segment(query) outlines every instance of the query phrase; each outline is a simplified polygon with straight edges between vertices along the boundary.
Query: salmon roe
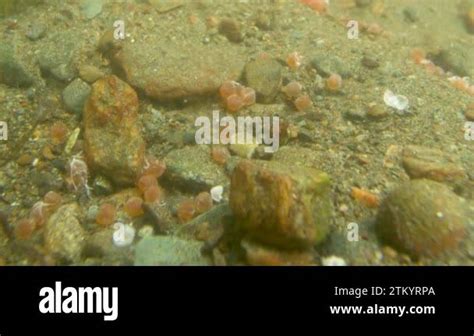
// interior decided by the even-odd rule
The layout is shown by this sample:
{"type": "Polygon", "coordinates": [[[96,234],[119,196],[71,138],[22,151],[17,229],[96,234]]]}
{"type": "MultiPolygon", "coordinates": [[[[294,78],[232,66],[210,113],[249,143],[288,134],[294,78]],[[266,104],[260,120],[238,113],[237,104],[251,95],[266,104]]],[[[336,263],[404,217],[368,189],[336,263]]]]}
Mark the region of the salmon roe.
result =
{"type": "Polygon", "coordinates": [[[331,74],[327,80],[326,81],[326,87],[329,91],[334,92],[336,92],[340,90],[342,86],[342,79],[340,75],[336,74],[331,74]]]}
{"type": "Polygon", "coordinates": [[[282,88],[282,92],[288,97],[291,98],[295,98],[299,97],[302,93],[303,86],[299,83],[295,81],[292,81],[282,88]]]}
{"type": "Polygon", "coordinates": [[[295,100],[294,103],[295,106],[298,111],[304,111],[312,107],[312,103],[311,98],[307,95],[302,95],[295,100]]]}
{"type": "Polygon", "coordinates": [[[303,57],[297,52],[292,52],[294,53],[289,54],[286,61],[288,66],[291,70],[296,70],[301,66],[303,57]]]}
{"type": "Polygon", "coordinates": [[[244,86],[234,81],[226,81],[220,86],[219,93],[224,102],[227,109],[231,112],[236,112],[242,108],[254,104],[256,101],[256,94],[254,89],[244,86]]]}
{"type": "Polygon", "coordinates": [[[166,169],[166,164],[163,162],[153,157],[148,157],[146,161],[146,164],[142,172],[142,175],[151,175],[155,177],[156,178],[158,178],[162,176],[166,169]]]}
{"type": "Polygon", "coordinates": [[[225,164],[230,157],[230,154],[227,148],[223,146],[213,146],[211,149],[211,157],[213,161],[220,165],[225,165],[225,164]]]}
{"type": "Polygon", "coordinates": [[[59,145],[64,143],[66,139],[68,131],[68,129],[66,125],[62,122],[56,122],[51,126],[50,131],[51,140],[54,145],[59,145]]]}
{"type": "Polygon", "coordinates": [[[145,202],[150,203],[156,203],[160,201],[162,197],[162,192],[159,186],[158,185],[154,185],[149,187],[144,191],[144,198],[145,202]]]}
{"type": "Polygon", "coordinates": [[[111,225],[115,222],[116,216],[116,209],[114,205],[107,203],[103,203],[100,207],[96,217],[96,223],[101,226],[107,226],[111,225]]]}
{"type": "Polygon", "coordinates": [[[143,207],[143,202],[142,198],[138,197],[134,196],[136,197],[132,197],[125,203],[124,208],[125,212],[131,217],[133,218],[142,216],[144,214],[143,207]]]}
{"type": "Polygon", "coordinates": [[[194,200],[186,200],[182,202],[181,202],[177,210],[177,214],[178,218],[181,223],[185,223],[189,221],[194,217],[196,212],[195,208],[195,204],[194,200]]]}
{"type": "Polygon", "coordinates": [[[324,13],[327,9],[328,3],[327,4],[326,0],[300,0],[300,2],[306,5],[312,9],[320,13],[324,13]]]}
{"type": "Polygon", "coordinates": [[[201,192],[196,196],[194,205],[197,214],[201,214],[207,211],[212,208],[213,202],[211,195],[207,192],[201,192]]]}
{"type": "Polygon", "coordinates": [[[137,185],[140,191],[143,193],[149,188],[153,186],[158,186],[157,178],[153,175],[142,175],[138,181],[137,185]]]}

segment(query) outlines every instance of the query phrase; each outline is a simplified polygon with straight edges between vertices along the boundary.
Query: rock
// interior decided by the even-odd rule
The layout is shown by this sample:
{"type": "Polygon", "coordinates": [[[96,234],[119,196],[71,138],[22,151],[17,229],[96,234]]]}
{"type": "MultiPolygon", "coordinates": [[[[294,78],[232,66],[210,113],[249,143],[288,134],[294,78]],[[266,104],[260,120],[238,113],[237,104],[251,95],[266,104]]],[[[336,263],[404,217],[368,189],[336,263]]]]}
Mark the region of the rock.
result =
{"type": "Polygon", "coordinates": [[[339,57],[326,54],[321,54],[313,57],[311,61],[311,65],[317,70],[320,75],[324,77],[328,77],[332,74],[338,74],[343,78],[347,78],[351,76],[351,71],[349,68],[339,57]]]}
{"type": "Polygon", "coordinates": [[[446,71],[450,71],[459,76],[465,76],[474,77],[474,68],[473,63],[472,56],[467,49],[455,44],[448,49],[444,49],[440,50],[437,54],[433,55],[428,55],[433,58],[434,63],[441,67],[446,71]]]}
{"type": "Polygon", "coordinates": [[[0,82],[8,85],[12,87],[27,87],[31,86],[34,82],[34,77],[30,68],[21,59],[17,53],[16,48],[12,45],[2,42],[0,45],[0,82]]]}
{"type": "Polygon", "coordinates": [[[222,35],[226,36],[229,41],[237,43],[242,42],[243,38],[243,36],[241,30],[241,26],[239,22],[233,19],[229,18],[223,18],[219,24],[219,31],[222,35]]]}
{"type": "Polygon", "coordinates": [[[389,194],[382,204],[377,215],[376,228],[377,234],[382,241],[394,247],[415,257],[425,256],[432,257],[457,249],[458,244],[466,237],[467,208],[465,200],[457,196],[445,185],[429,180],[422,179],[410,181],[401,185],[389,194]]]}
{"type": "Polygon", "coordinates": [[[368,56],[364,56],[361,61],[362,65],[370,69],[374,69],[379,67],[380,65],[380,64],[377,60],[373,58],[368,56]]]}
{"type": "Polygon", "coordinates": [[[44,37],[45,36],[47,27],[44,24],[35,22],[30,25],[26,33],[26,37],[32,41],[36,41],[44,37]]]}
{"type": "Polygon", "coordinates": [[[83,111],[85,103],[87,100],[91,92],[91,87],[86,83],[80,79],[76,79],[67,86],[63,91],[62,95],[63,101],[68,110],[73,112],[80,117],[83,111]]]}
{"type": "Polygon", "coordinates": [[[140,89],[152,98],[166,101],[186,98],[188,97],[215,94],[223,82],[229,80],[236,80],[240,77],[244,67],[246,57],[242,48],[237,45],[224,40],[211,44],[202,44],[198,39],[184,38],[186,36],[196,36],[195,26],[184,27],[180,33],[180,37],[175,40],[161,38],[162,32],[176,29],[176,20],[166,20],[157,25],[156,31],[147,29],[142,31],[137,30],[134,34],[136,40],[134,44],[127,39],[123,42],[123,46],[111,56],[114,64],[121,69],[127,80],[131,85],[140,89]]]}
{"type": "Polygon", "coordinates": [[[173,150],[164,158],[167,168],[163,177],[165,183],[171,184],[174,188],[178,187],[186,191],[195,192],[208,191],[213,187],[217,185],[224,185],[228,184],[228,179],[223,170],[224,169],[211,159],[210,149],[206,146],[190,146],[179,149],[173,150]]]}
{"type": "Polygon", "coordinates": [[[79,68],[79,74],[82,80],[83,80],[88,83],[92,84],[93,83],[99,79],[105,76],[105,75],[101,70],[94,66],[86,65],[84,65],[79,68]]]}
{"type": "Polygon", "coordinates": [[[330,182],[327,174],[312,168],[289,166],[276,162],[242,160],[236,167],[231,175],[230,205],[239,224],[250,239],[273,246],[291,249],[310,247],[322,241],[328,232],[330,219],[332,211],[330,197],[330,182]]]}
{"type": "Polygon", "coordinates": [[[248,264],[254,266],[288,266],[297,265],[301,266],[306,265],[315,265],[315,259],[311,250],[293,250],[285,251],[262,245],[247,240],[243,240],[241,244],[245,251],[248,264]]]}
{"type": "Polygon", "coordinates": [[[87,160],[91,168],[109,178],[118,185],[133,185],[144,164],[145,146],[138,123],[138,98],[134,90],[127,84],[113,75],[99,80],[93,84],[91,93],[84,110],[84,149],[87,160]]]}
{"type": "Polygon", "coordinates": [[[83,14],[87,19],[91,19],[95,17],[101,13],[102,12],[103,4],[103,0],[83,0],[81,6],[81,10],[83,14]]]}
{"type": "Polygon", "coordinates": [[[200,248],[201,250],[202,243],[194,241],[190,241],[172,237],[164,236],[152,236],[143,238],[136,246],[134,264],[138,266],[199,266],[210,265],[210,260],[201,255],[200,248]]]}
{"type": "Polygon", "coordinates": [[[355,107],[345,112],[347,113],[344,114],[344,115],[346,119],[356,122],[360,122],[366,120],[367,116],[367,112],[364,110],[360,108],[355,107]]]}
{"type": "Polygon", "coordinates": [[[45,246],[48,252],[52,253],[53,255],[70,262],[78,262],[80,258],[85,242],[86,234],[80,223],[81,213],[79,205],[75,203],[72,203],[61,206],[49,219],[46,224],[44,234],[45,246]]]}
{"type": "Polygon", "coordinates": [[[355,0],[356,6],[359,7],[366,7],[372,4],[372,0],[355,0]]]}
{"type": "Polygon", "coordinates": [[[367,116],[372,120],[381,120],[389,116],[389,114],[386,108],[385,108],[380,105],[372,105],[367,108],[367,116]]]}
{"type": "Polygon", "coordinates": [[[257,94],[257,101],[263,103],[271,103],[279,92],[282,80],[282,65],[275,60],[267,57],[260,57],[255,60],[249,62],[246,66],[244,72],[246,83],[247,85],[255,90],[257,94]]]}
{"type": "Polygon", "coordinates": [[[80,33],[76,33],[69,31],[64,31],[43,39],[38,57],[38,62],[42,71],[47,74],[51,75],[59,81],[68,82],[76,77],[75,59],[82,45],[84,39],[80,33]]]}
{"type": "Polygon", "coordinates": [[[420,146],[411,145],[405,147],[402,152],[402,163],[405,170],[411,179],[424,178],[440,182],[453,182],[463,180],[467,177],[466,173],[456,158],[439,150],[420,146]]]}

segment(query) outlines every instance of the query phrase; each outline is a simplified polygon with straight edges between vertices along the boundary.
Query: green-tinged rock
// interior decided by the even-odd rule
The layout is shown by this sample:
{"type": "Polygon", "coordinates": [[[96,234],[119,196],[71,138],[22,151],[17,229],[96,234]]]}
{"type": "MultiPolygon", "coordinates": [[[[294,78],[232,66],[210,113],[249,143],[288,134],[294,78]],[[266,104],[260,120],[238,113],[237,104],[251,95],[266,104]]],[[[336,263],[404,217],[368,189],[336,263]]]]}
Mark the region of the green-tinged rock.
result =
{"type": "Polygon", "coordinates": [[[165,162],[167,167],[164,177],[165,183],[168,183],[174,187],[177,187],[187,191],[193,192],[208,191],[213,187],[217,185],[227,185],[228,179],[224,172],[223,168],[216,163],[211,158],[209,146],[200,146],[190,146],[171,151],[165,158],[165,162]]]}
{"type": "Polygon", "coordinates": [[[103,4],[103,0],[83,0],[81,5],[81,9],[83,14],[87,19],[91,19],[95,17],[101,13],[102,12],[103,4]]]}
{"type": "Polygon", "coordinates": [[[402,152],[402,163],[405,170],[410,177],[414,179],[419,178],[425,178],[440,182],[453,182],[465,180],[467,179],[467,175],[459,161],[459,160],[452,155],[439,150],[420,146],[411,145],[405,147],[402,152]]]}
{"type": "Polygon", "coordinates": [[[58,80],[65,82],[71,81],[76,75],[75,59],[83,41],[82,35],[69,31],[65,31],[43,39],[38,57],[38,62],[42,71],[47,74],[51,75],[58,80]]]}
{"type": "Polygon", "coordinates": [[[266,244],[283,248],[308,248],[320,242],[326,237],[332,212],[330,197],[330,180],[327,174],[316,169],[301,167],[274,162],[242,160],[236,167],[231,176],[230,204],[239,224],[245,232],[248,237],[266,244]]]}
{"type": "Polygon", "coordinates": [[[92,91],[84,110],[84,148],[86,157],[91,169],[104,175],[119,185],[133,185],[144,165],[145,149],[145,144],[141,134],[141,130],[138,121],[138,98],[134,90],[126,83],[114,76],[109,76],[95,82],[92,87],[92,91]]]}
{"type": "Polygon", "coordinates": [[[0,43],[0,82],[4,83],[12,87],[27,87],[31,86],[34,82],[34,78],[27,67],[27,66],[23,64],[17,54],[14,46],[4,43],[0,43]]]}
{"type": "Polygon", "coordinates": [[[467,210],[467,202],[455,194],[445,185],[429,180],[422,179],[410,181],[401,185],[393,191],[389,195],[383,202],[377,215],[376,232],[382,241],[394,247],[415,257],[425,256],[432,257],[456,249],[458,245],[466,236],[467,210]]]}
{"type": "Polygon", "coordinates": [[[66,106],[68,110],[73,112],[79,116],[81,116],[84,108],[85,103],[87,100],[91,92],[91,87],[86,83],[80,79],[76,79],[67,86],[64,90],[62,94],[63,101],[66,106]]]}
{"type": "Polygon", "coordinates": [[[257,101],[264,103],[271,103],[275,98],[279,91],[282,80],[282,65],[274,59],[261,57],[248,63],[245,68],[244,72],[247,85],[255,90],[257,94],[257,101]]]}
{"type": "Polygon", "coordinates": [[[203,244],[195,241],[190,241],[172,237],[164,236],[152,236],[143,238],[136,246],[134,264],[138,266],[199,266],[210,265],[210,260],[201,255],[200,249],[203,244]]]}
{"type": "Polygon", "coordinates": [[[48,252],[55,256],[70,262],[78,262],[85,243],[86,234],[80,223],[81,214],[81,210],[78,204],[73,203],[71,204],[67,204],[59,208],[49,219],[46,224],[44,233],[45,245],[48,252]]]}

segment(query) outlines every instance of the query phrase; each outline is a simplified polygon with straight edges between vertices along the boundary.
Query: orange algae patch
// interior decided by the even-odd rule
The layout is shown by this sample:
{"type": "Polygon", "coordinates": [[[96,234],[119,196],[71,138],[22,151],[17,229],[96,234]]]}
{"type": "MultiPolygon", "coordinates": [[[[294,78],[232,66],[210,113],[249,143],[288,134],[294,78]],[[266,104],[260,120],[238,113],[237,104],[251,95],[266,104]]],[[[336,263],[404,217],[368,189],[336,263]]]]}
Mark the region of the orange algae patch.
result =
{"type": "Polygon", "coordinates": [[[380,200],[378,196],[364,189],[353,187],[351,192],[351,196],[360,203],[369,208],[376,208],[380,205],[380,200]]]}

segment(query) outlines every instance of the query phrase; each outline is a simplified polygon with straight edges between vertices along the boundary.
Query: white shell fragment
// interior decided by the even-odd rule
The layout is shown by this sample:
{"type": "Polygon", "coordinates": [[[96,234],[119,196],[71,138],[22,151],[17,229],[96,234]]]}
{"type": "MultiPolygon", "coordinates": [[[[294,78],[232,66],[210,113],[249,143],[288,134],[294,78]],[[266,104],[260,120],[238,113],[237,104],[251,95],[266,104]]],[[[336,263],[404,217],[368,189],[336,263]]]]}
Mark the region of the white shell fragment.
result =
{"type": "Polygon", "coordinates": [[[211,196],[214,202],[218,203],[222,201],[224,188],[220,185],[213,187],[210,191],[211,196]]]}
{"type": "Polygon", "coordinates": [[[347,265],[344,259],[340,257],[334,256],[328,256],[330,257],[326,257],[322,258],[322,265],[325,266],[345,266],[347,265]]]}
{"type": "Polygon", "coordinates": [[[406,111],[409,107],[409,103],[408,98],[402,95],[395,95],[392,91],[387,89],[384,94],[384,101],[386,105],[395,109],[399,111],[406,111]]]}
{"type": "Polygon", "coordinates": [[[119,247],[123,247],[131,245],[135,237],[135,233],[136,231],[132,226],[118,222],[114,224],[114,228],[115,230],[113,234],[113,244],[119,247]]]}

